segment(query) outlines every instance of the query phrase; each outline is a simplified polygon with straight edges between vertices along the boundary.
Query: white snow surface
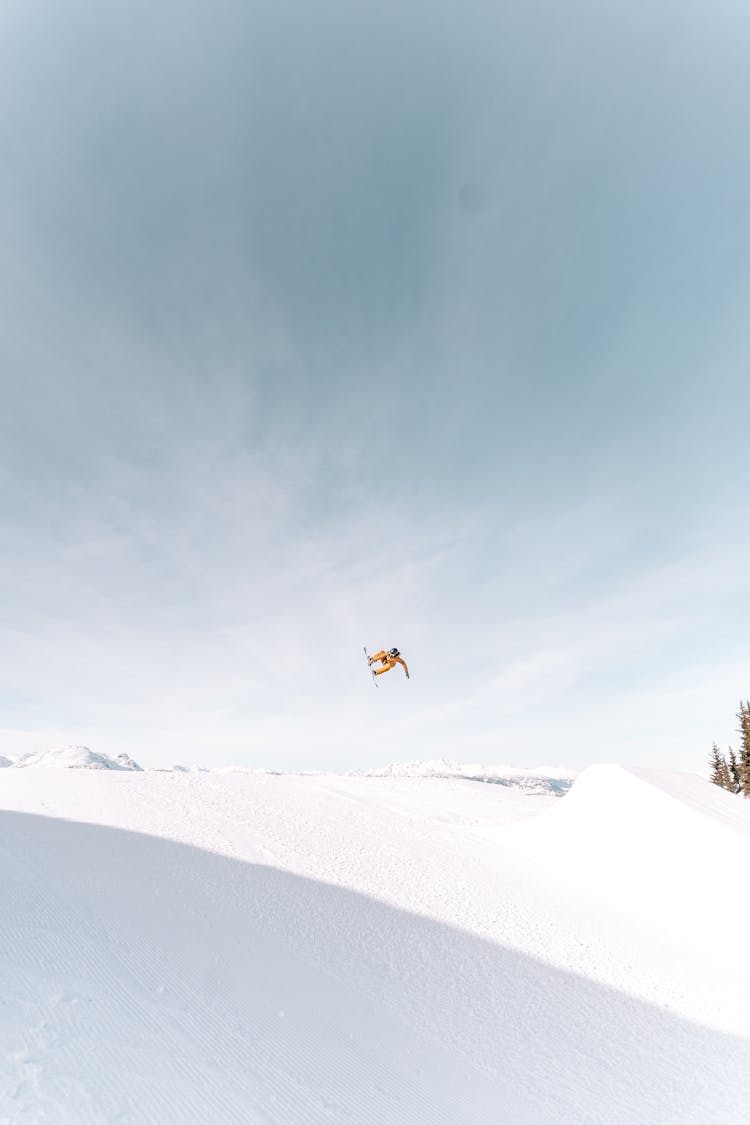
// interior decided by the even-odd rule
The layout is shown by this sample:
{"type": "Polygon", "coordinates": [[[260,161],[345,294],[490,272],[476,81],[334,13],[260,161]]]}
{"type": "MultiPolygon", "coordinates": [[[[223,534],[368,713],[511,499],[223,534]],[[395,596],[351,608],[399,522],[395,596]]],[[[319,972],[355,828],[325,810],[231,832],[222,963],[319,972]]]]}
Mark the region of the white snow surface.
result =
{"type": "Polygon", "coordinates": [[[0,791],[0,1123],[86,1123],[337,1125],[479,1125],[744,1125],[750,1118],[750,971],[743,953],[750,935],[743,885],[750,858],[750,804],[696,777],[600,766],[584,771],[566,796],[449,778],[263,774],[246,772],[62,770],[43,766],[3,771],[0,791]]]}

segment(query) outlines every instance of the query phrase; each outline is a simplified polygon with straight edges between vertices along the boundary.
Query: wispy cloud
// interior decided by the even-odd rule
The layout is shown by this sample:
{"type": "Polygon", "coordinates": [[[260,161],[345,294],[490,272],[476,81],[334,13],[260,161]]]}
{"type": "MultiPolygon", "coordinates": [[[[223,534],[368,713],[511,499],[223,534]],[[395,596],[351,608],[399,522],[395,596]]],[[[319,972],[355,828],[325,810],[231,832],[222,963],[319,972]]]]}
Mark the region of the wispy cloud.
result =
{"type": "Polygon", "coordinates": [[[183,754],[268,764],[355,765],[424,753],[581,761],[608,748],[697,763],[705,736],[748,689],[741,622],[748,603],[747,460],[747,155],[739,151],[750,27],[736,5],[699,15],[635,5],[613,16],[592,3],[575,10],[380,4],[372,13],[327,2],[281,26],[275,5],[223,2],[208,16],[198,5],[136,6],[124,14],[74,0],[66,8],[10,9],[1,17],[9,48],[0,81],[0,217],[3,332],[0,354],[0,647],[4,724],[0,752],[59,736],[168,761],[183,754]],[[392,673],[375,693],[360,655],[362,644],[401,646],[414,670],[408,685],[392,673]],[[711,44],[697,87],[693,59],[703,40],[711,44]]]}

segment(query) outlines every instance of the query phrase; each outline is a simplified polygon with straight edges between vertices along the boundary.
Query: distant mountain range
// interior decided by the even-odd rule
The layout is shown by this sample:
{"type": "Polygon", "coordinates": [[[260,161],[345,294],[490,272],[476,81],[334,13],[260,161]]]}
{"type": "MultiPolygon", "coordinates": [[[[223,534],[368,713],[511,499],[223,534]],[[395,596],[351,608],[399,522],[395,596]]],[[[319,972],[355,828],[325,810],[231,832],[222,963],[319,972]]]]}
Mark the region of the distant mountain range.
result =
{"type": "MultiPolygon", "coordinates": [[[[459,763],[443,758],[420,761],[398,762],[370,769],[346,771],[348,776],[380,778],[441,778],[470,780],[516,788],[531,792],[563,794],[570,788],[575,778],[575,772],[563,767],[516,767],[505,765],[491,765],[459,763]]],[[[0,755],[0,767],[23,768],[51,767],[64,768],[127,771],[140,771],[144,768],[124,752],[114,757],[94,751],[85,746],[64,746],[44,751],[24,754],[14,761],[0,755]]],[[[267,773],[324,773],[333,771],[302,771],[230,767],[230,772],[267,773]]],[[[175,764],[170,771],[184,772],[186,767],[175,764]]],[[[162,768],[158,772],[171,772],[162,768]]]]}
{"type": "Polygon", "coordinates": [[[0,767],[26,768],[51,766],[69,768],[124,771],[122,770],[141,771],[142,767],[126,754],[122,753],[113,758],[105,754],[95,752],[84,746],[65,746],[44,751],[25,754],[13,761],[0,756],[0,767]]]}
{"type": "Polygon", "coordinates": [[[540,766],[536,767],[516,767],[505,765],[488,765],[472,763],[460,763],[441,758],[423,761],[399,762],[364,771],[351,771],[351,775],[368,777],[447,778],[470,780],[522,789],[527,791],[563,794],[569,790],[576,776],[575,772],[565,767],[540,766]]]}

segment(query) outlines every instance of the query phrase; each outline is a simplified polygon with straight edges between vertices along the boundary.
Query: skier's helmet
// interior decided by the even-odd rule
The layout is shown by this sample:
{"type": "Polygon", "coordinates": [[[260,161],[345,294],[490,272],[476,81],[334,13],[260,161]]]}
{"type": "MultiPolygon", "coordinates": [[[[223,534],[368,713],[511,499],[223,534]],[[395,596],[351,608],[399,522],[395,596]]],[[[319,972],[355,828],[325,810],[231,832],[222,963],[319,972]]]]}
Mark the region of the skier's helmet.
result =
{"type": "Polygon", "coordinates": [[[399,656],[399,650],[396,648],[392,648],[389,652],[390,657],[395,657],[399,656]]]}

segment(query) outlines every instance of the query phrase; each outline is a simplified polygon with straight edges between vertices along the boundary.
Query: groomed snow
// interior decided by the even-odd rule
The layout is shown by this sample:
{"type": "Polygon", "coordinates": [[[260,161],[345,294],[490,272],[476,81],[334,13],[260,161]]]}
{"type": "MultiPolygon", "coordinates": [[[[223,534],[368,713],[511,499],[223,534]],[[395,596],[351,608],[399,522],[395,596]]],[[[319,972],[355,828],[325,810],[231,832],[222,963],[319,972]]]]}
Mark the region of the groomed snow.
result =
{"type": "Polygon", "coordinates": [[[741,891],[750,845],[750,804],[692,777],[592,767],[564,797],[451,778],[280,775],[238,772],[37,769],[5,769],[0,787],[0,1122],[89,1123],[364,1123],[433,1123],[739,1125],[749,1120],[750,971],[741,955],[750,933],[741,891]]]}

